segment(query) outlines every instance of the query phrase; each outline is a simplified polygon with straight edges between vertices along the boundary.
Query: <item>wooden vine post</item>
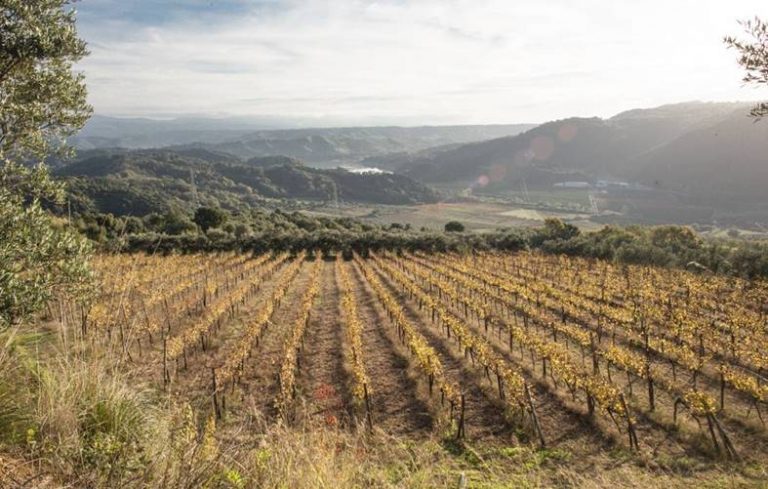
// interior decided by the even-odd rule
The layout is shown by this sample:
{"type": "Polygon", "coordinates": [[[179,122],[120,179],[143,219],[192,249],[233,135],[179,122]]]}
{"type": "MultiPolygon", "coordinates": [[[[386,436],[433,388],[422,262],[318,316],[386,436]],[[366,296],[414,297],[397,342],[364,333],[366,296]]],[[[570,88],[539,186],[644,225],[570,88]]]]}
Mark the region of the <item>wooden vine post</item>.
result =
{"type": "Polygon", "coordinates": [[[370,431],[373,429],[372,416],[372,412],[368,390],[367,383],[363,383],[364,398],[365,402],[366,410],[367,423],[370,431]]]}
{"type": "Polygon", "coordinates": [[[527,382],[524,384],[524,388],[526,399],[535,431],[539,440],[540,446],[542,448],[546,448],[546,444],[536,411],[536,407],[527,382]]]}
{"type": "Polygon", "coordinates": [[[457,434],[457,439],[463,439],[465,436],[465,395],[461,393],[460,402],[460,407],[459,420],[457,434]]]}
{"type": "Polygon", "coordinates": [[[212,397],[214,408],[215,414],[217,419],[221,419],[222,415],[218,400],[218,388],[217,383],[216,372],[214,368],[211,368],[212,380],[212,397]]]}

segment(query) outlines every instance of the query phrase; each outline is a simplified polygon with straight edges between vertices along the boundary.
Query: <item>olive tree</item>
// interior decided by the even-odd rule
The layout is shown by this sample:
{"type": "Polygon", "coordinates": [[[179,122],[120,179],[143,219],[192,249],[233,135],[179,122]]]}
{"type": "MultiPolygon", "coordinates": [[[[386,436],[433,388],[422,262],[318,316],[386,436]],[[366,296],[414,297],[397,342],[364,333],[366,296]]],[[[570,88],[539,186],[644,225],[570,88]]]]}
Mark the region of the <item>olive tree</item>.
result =
{"type": "Polygon", "coordinates": [[[227,213],[222,209],[215,207],[201,207],[197,209],[193,218],[193,222],[199,226],[203,232],[207,232],[210,229],[219,227],[227,221],[227,213]]]}
{"type": "Polygon", "coordinates": [[[90,246],[68,223],[49,214],[43,207],[43,202],[63,203],[64,189],[52,180],[42,162],[47,155],[67,153],[66,138],[81,128],[92,112],[86,100],[86,90],[83,76],[73,71],[73,65],[87,54],[85,43],[78,37],[75,26],[75,13],[70,0],[0,0],[0,327],[20,322],[41,308],[58,291],[73,292],[88,284],[90,274],[87,262],[90,246]]]}
{"type": "MultiPolygon", "coordinates": [[[[729,36],[725,37],[724,41],[728,47],[737,50],[739,54],[738,62],[745,70],[745,74],[742,80],[747,84],[761,86],[768,86],[768,23],[756,17],[752,20],[739,22],[750,39],[745,41],[729,36]]],[[[752,109],[751,116],[758,118],[765,117],[768,113],[768,102],[760,102],[752,109]]]]}
{"type": "Polygon", "coordinates": [[[445,232],[453,232],[460,233],[465,231],[465,227],[464,224],[458,221],[450,221],[445,224],[444,228],[445,232]]]}

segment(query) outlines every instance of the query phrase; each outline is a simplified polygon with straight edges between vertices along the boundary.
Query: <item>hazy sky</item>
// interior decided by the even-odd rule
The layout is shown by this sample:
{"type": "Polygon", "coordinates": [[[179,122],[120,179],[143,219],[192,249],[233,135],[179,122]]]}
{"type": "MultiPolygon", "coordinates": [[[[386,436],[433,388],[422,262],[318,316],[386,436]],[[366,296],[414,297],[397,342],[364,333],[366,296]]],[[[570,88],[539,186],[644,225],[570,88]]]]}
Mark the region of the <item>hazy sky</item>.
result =
{"type": "Polygon", "coordinates": [[[80,33],[89,43],[92,55],[79,65],[87,74],[91,102],[99,114],[124,116],[217,115],[268,115],[311,120],[319,124],[417,124],[539,122],[567,116],[608,116],[629,108],[692,100],[749,100],[768,97],[768,92],[742,87],[736,53],[725,48],[721,37],[741,32],[735,21],[759,15],[768,18],[768,0],[339,0],[84,0],[77,4],[80,33]]]}

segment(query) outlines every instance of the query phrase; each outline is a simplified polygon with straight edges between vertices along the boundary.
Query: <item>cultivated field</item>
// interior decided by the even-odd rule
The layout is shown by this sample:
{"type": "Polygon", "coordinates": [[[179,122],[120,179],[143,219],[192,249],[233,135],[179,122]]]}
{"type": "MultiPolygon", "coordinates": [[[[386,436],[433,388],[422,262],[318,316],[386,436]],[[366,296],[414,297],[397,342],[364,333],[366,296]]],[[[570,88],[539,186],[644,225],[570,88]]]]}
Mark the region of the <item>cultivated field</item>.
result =
{"type": "MultiPolygon", "coordinates": [[[[528,254],[433,255],[381,253],[345,260],[283,254],[254,256],[239,254],[169,256],[103,255],[95,263],[104,283],[99,299],[91,305],[61,304],[62,320],[90,342],[108,344],[131,366],[133,376],[209,418],[221,443],[246,443],[275,426],[357,433],[383,433],[411,443],[436,439],[453,446],[492,447],[513,457],[518,449],[560,458],[560,465],[593,474],[628,462],[641,471],[708,478],[724,470],[733,484],[765,481],[768,458],[768,337],[768,284],[640,267],[617,267],[603,262],[528,254]]],[[[480,460],[490,452],[477,448],[480,460]]]]}
{"type": "Polygon", "coordinates": [[[339,206],[317,206],[304,211],[311,216],[330,217],[350,217],[375,224],[388,225],[392,223],[399,223],[417,229],[424,227],[431,229],[442,229],[447,222],[458,220],[470,230],[477,231],[491,231],[509,227],[532,227],[539,226],[545,218],[554,217],[570,222],[585,230],[599,229],[599,225],[589,220],[589,214],[547,209],[536,209],[506,202],[479,202],[444,203],[394,206],[378,205],[369,206],[360,204],[343,204],[339,206]]]}

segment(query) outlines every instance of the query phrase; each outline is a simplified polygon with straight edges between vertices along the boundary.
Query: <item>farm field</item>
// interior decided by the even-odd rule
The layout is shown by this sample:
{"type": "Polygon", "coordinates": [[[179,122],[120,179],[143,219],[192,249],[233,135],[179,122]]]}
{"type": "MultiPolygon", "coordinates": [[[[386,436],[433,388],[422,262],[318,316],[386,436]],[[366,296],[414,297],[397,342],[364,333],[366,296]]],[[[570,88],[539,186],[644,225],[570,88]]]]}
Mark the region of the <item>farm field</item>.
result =
{"type": "Polygon", "coordinates": [[[556,217],[567,221],[584,230],[596,230],[600,226],[589,220],[589,214],[562,211],[538,210],[522,207],[518,204],[502,202],[477,202],[444,203],[397,206],[376,205],[374,206],[342,204],[338,207],[322,206],[303,211],[312,216],[335,217],[350,217],[374,224],[389,224],[395,222],[409,225],[415,229],[425,227],[431,229],[442,229],[447,222],[458,220],[474,231],[492,231],[500,228],[515,227],[535,227],[548,217],[556,217]]]}
{"type": "MultiPolygon", "coordinates": [[[[469,473],[469,487],[505,487],[509,484],[579,486],[578,473],[609,485],[612,474],[627,487],[650,481],[671,486],[708,482],[714,487],[764,484],[768,475],[768,367],[766,314],[768,284],[671,270],[613,266],[604,262],[530,254],[431,255],[416,253],[324,258],[302,252],[297,255],[102,255],[95,261],[103,282],[99,299],[90,305],[61,304],[59,322],[90,343],[103,344],[123,360],[132,377],[199,416],[202,432],[222,445],[262,447],[274,427],[308,433],[342,433],[359,439],[437,448],[446,480],[433,480],[434,486],[454,487],[459,474],[469,473]]],[[[392,487],[408,487],[412,482],[394,475],[392,487]]]]}

